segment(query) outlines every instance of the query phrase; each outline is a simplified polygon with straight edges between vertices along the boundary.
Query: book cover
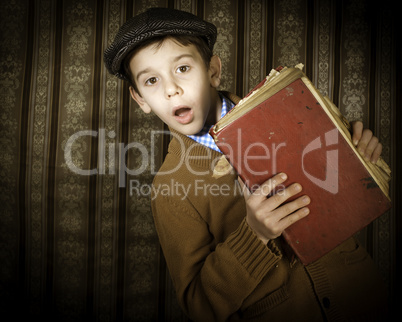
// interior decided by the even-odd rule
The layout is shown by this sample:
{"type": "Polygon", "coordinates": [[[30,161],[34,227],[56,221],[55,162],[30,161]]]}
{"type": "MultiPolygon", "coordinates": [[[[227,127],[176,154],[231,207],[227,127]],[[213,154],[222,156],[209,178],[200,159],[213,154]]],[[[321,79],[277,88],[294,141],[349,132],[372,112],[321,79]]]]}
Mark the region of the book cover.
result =
{"type": "Polygon", "coordinates": [[[303,194],[308,194],[312,201],[309,206],[310,214],[287,228],[282,235],[296,256],[306,265],[316,260],[362,229],[385,212],[392,206],[388,195],[389,167],[382,159],[375,165],[368,163],[361,157],[352,143],[347,122],[329,99],[323,97],[299,68],[285,68],[279,72],[275,72],[264,80],[211,129],[210,133],[226,158],[252,192],[261,184],[277,173],[284,172],[289,176],[286,185],[297,182],[303,186],[303,194]]]}

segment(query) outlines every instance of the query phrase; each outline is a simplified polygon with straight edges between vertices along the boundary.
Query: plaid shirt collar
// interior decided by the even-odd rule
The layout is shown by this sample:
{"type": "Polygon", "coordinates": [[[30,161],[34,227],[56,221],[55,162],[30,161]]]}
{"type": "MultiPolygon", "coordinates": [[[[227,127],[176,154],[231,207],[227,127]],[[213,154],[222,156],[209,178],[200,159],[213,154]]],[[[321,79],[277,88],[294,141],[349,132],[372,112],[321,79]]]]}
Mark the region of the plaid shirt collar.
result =
{"type": "MultiPolygon", "coordinates": [[[[213,139],[209,134],[209,130],[211,129],[213,125],[207,125],[203,127],[203,128],[200,132],[194,135],[189,135],[188,137],[203,145],[212,149],[218,152],[222,153],[218,147],[216,145],[213,139]]],[[[228,112],[236,105],[222,95],[220,94],[222,100],[222,104],[221,117],[223,117],[228,112]]]]}

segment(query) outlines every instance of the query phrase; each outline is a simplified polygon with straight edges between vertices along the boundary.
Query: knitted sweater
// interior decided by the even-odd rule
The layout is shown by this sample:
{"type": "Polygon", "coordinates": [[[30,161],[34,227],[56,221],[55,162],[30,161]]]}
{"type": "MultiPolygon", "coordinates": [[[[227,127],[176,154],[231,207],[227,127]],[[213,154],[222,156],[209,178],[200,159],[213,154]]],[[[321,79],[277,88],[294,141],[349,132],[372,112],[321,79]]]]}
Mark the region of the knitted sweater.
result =
{"type": "Polygon", "coordinates": [[[155,224],[180,305],[184,311],[193,321],[251,320],[264,321],[367,321],[379,315],[383,317],[386,299],[384,286],[373,262],[367,253],[353,237],[319,260],[307,266],[288,257],[284,251],[281,238],[269,241],[267,246],[259,240],[245,221],[245,203],[235,172],[217,179],[212,176],[213,169],[221,154],[206,147],[179,133],[172,131],[173,137],[164,162],[153,182],[152,206],[155,224]]]}

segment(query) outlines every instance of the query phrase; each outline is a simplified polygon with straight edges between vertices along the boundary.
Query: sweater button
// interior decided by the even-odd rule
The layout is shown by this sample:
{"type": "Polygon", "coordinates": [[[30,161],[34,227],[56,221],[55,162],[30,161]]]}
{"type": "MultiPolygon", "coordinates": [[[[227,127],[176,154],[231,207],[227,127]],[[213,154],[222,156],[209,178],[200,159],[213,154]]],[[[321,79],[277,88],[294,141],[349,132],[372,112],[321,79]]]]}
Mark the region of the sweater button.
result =
{"type": "Polygon", "coordinates": [[[330,301],[328,297],[324,297],[322,300],[323,304],[323,305],[327,310],[330,306],[330,301]]]}

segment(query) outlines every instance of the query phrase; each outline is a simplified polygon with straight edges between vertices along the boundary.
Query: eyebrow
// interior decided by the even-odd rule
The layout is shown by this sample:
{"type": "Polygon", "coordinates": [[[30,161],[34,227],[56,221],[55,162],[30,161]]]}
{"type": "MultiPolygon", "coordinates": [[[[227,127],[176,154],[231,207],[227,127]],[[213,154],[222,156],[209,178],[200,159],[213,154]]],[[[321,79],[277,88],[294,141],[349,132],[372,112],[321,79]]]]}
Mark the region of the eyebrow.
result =
{"type": "Polygon", "coordinates": [[[144,74],[148,73],[149,71],[149,69],[144,69],[146,70],[143,70],[138,73],[136,78],[137,80],[138,81],[141,75],[144,74]]]}
{"type": "MultiPolygon", "coordinates": [[[[193,58],[193,55],[189,54],[183,54],[178,56],[173,59],[173,62],[176,62],[182,59],[183,58],[190,57],[188,58],[193,58]]],[[[151,69],[147,68],[143,70],[138,73],[136,77],[137,81],[138,81],[141,75],[150,72],[150,70],[151,69]]]]}

